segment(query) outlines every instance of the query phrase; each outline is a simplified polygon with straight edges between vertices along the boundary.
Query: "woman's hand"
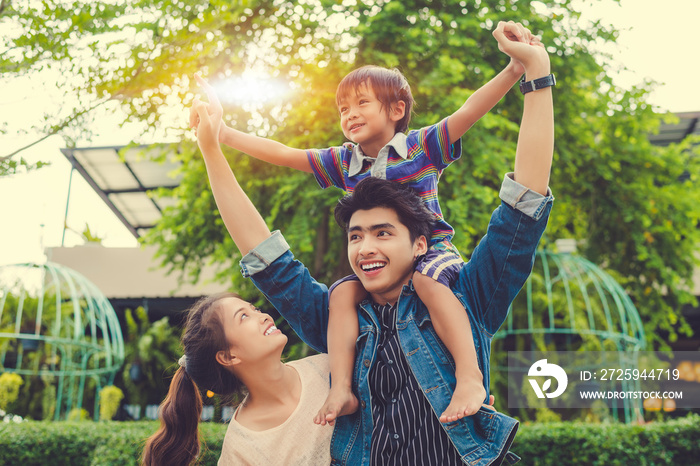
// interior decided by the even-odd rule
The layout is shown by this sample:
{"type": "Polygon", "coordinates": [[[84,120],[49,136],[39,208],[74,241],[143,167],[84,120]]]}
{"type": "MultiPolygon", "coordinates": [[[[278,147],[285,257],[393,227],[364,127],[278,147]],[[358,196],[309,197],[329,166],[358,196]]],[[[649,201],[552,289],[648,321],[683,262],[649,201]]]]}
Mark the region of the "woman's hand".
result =
{"type": "Polygon", "coordinates": [[[223,109],[214,89],[202,78],[198,75],[195,75],[195,79],[204,90],[208,97],[209,103],[200,101],[198,95],[194,100],[190,113],[190,127],[194,127],[200,149],[205,155],[213,149],[219,147],[219,134],[221,129],[223,109]]]}

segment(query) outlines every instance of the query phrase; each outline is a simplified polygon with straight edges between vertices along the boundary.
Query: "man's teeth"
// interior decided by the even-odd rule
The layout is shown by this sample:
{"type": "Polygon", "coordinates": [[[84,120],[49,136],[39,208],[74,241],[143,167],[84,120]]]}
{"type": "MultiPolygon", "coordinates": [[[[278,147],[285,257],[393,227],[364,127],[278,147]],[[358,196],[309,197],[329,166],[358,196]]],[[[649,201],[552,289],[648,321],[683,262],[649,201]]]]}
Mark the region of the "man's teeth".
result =
{"type": "Polygon", "coordinates": [[[385,264],[381,262],[377,262],[375,263],[370,263],[362,264],[361,268],[365,271],[369,271],[377,269],[382,268],[386,265],[385,264]]]}
{"type": "Polygon", "coordinates": [[[274,331],[278,329],[273,325],[265,331],[264,335],[267,336],[273,332],[274,331]]]}

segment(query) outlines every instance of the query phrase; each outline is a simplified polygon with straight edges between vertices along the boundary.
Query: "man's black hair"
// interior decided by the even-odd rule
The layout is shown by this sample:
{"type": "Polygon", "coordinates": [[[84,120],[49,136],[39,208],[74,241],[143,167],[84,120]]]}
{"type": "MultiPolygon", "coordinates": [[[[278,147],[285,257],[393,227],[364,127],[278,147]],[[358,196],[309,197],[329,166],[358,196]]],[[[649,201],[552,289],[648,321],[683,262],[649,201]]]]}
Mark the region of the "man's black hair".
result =
{"type": "Polygon", "coordinates": [[[367,177],[359,182],[352,193],[347,195],[340,199],[335,208],[334,213],[336,221],[340,226],[347,230],[350,219],[355,212],[361,210],[368,210],[380,207],[391,209],[395,211],[401,223],[409,230],[410,238],[412,242],[423,235],[429,243],[436,220],[435,214],[429,210],[422,199],[410,188],[399,183],[373,177],[367,177]]]}

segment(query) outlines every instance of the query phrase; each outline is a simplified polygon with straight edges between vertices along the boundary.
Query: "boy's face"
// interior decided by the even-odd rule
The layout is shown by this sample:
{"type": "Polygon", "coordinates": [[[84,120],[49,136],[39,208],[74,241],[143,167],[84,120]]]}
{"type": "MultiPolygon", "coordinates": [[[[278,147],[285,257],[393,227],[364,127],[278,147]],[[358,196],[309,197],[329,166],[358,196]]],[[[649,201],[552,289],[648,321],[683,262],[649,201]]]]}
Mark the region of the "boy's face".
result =
{"type": "Polygon", "coordinates": [[[409,230],[401,222],[393,208],[377,207],[367,210],[358,210],[352,216],[348,225],[348,257],[351,267],[365,288],[377,303],[396,302],[404,284],[407,284],[413,273],[415,258],[427,251],[427,243],[424,235],[411,242],[409,230]]]}
{"type": "Polygon", "coordinates": [[[385,106],[380,102],[371,86],[367,83],[363,83],[356,90],[341,98],[338,108],[340,115],[341,128],[346,138],[355,143],[360,145],[365,155],[376,157],[379,150],[387,144],[395,135],[396,122],[400,120],[404,114],[405,102],[399,102],[390,109],[385,106]]]}

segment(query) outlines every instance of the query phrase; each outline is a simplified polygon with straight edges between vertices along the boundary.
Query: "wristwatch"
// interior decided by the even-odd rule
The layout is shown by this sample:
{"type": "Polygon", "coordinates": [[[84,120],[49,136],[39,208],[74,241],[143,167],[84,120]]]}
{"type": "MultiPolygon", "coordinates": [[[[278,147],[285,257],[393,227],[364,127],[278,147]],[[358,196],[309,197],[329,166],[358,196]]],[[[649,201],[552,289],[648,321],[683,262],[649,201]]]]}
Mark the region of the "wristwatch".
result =
{"type": "Polygon", "coordinates": [[[555,86],[556,82],[555,76],[551,73],[544,77],[537,79],[529,81],[525,81],[525,76],[521,79],[519,86],[521,93],[524,94],[551,86],[555,86]]]}

